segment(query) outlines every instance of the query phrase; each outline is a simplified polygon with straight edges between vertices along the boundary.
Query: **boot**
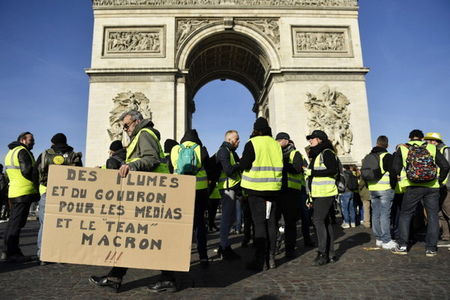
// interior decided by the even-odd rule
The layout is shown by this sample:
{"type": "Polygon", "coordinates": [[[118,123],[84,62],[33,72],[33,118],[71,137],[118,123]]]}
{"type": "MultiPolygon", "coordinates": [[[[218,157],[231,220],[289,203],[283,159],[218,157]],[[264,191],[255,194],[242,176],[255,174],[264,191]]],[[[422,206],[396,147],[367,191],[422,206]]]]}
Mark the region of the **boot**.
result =
{"type": "Polygon", "coordinates": [[[327,264],[329,261],[328,256],[326,254],[319,252],[318,252],[313,264],[317,266],[321,266],[327,264]]]}

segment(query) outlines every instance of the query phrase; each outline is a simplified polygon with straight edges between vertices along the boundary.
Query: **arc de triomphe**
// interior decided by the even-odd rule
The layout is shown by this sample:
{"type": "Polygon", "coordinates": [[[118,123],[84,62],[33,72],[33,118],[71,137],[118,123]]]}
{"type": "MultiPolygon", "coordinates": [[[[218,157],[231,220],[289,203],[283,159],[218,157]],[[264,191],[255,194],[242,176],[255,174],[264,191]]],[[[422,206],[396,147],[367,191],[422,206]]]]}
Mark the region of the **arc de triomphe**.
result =
{"type": "Polygon", "coordinates": [[[90,166],[101,165],[105,160],[110,142],[121,137],[122,131],[117,119],[122,111],[135,108],[152,119],[161,133],[161,140],[168,138],[180,139],[186,129],[191,126],[191,117],[195,110],[193,97],[200,88],[211,80],[226,78],[238,81],[249,89],[255,100],[254,115],[267,117],[274,132],[288,131],[294,141],[304,141],[305,135],[314,129],[323,129],[334,142],[342,161],[359,162],[371,145],[370,129],[365,82],[365,74],[369,71],[363,65],[358,22],[358,0],[93,0],[94,26],[91,68],[86,70],[90,83],[86,163],[90,166]]]}

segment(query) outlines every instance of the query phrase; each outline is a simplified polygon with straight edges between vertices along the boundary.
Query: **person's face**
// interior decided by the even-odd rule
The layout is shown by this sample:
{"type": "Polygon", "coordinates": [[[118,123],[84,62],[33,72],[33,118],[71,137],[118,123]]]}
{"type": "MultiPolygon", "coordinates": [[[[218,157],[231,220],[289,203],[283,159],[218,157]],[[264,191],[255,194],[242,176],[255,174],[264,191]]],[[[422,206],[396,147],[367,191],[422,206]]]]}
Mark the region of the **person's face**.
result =
{"type": "Polygon", "coordinates": [[[126,135],[131,136],[133,132],[137,125],[138,124],[140,123],[140,120],[133,120],[131,116],[129,115],[128,115],[124,117],[123,122],[123,130],[128,134],[126,135]]]}
{"type": "Polygon", "coordinates": [[[33,147],[35,143],[34,138],[32,134],[27,134],[22,138],[20,142],[26,146],[29,150],[33,149],[33,147]]]}
{"type": "Polygon", "coordinates": [[[233,133],[229,136],[228,141],[234,149],[237,149],[239,145],[240,141],[239,135],[237,133],[233,133]]]}
{"type": "Polygon", "coordinates": [[[285,148],[289,143],[289,140],[283,139],[281,139],[276,141],[280,144],[281,148],[285,148]]]}
{"type": "Polygon", "coordinates": [[[438,141],[434,140],[427,140],[426,139],[427,143],[435,145],[438,145],[439,144],[438,141]]]}
{"type": "Polygon", "coordinates": [[[313,138],[309,140],[310,146],[313,147],[317,146],[321,141],[319,138],[313,138]]]}

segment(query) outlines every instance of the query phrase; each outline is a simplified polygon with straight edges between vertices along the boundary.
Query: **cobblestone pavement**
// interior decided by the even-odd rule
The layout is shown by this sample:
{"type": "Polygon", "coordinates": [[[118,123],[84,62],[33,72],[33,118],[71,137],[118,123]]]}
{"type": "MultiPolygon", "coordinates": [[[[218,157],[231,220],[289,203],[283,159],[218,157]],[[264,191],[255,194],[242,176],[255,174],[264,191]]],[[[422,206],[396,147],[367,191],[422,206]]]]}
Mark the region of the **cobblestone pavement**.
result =
{"type": "MultiPolygon", "coordinates": [[[[240,261],[229,262],[214,260],[208,269],[200,268],[195,250],[193,251],[191,272],[176,274],[180,290],[173,294],[155,294],[148,291],[145,286],[156,280],[159,272],[150,270],[130,269],[124,280],[120,293],[91,285],[88,281],[90,275],[105,275],[109,268],[92,266],[63,264],[54,264],[39,266],[34,262],[20,264],[0,263],[0,299],[166,299],[340,299],[450,299],[450,252],[445,248],[440,248],[437,257],[426,257],[423,242],[417,242],[407,256],[394,255],[385,250],[374,250],[374,242],[371,238],[370,230],[361,226],[344,230],[336,226],[336,248],[339,259],[337,263],[318,267],[311,265],[317,251],[312,248],[304,249],[301,237],[298,241],[299,251],[297,258],[286,262],[281,253],[278,257],[279,268],[255,274],[244,269],[244,262],[251,260],[253,248],[239,248],[241,236],[233,235],[234,248],[244,258],[240,261]]],[[[37,221],[29,221],[22,232],[21,246],[25,255],[33,255],[36,249],[35,244],[38,227],[37,221]]],[[[218,233],[209,234],[209,256],[214,257],[214,250],[218,244],[218,233]]],[[[4,236],[5,224],[0,224],[0,235],[4,236]]]]}

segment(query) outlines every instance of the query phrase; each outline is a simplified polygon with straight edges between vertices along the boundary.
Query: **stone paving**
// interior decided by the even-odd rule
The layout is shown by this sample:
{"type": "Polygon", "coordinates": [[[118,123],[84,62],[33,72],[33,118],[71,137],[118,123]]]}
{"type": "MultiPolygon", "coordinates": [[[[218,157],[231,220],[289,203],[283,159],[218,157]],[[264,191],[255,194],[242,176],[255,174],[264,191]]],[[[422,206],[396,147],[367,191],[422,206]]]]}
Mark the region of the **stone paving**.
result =
{"type": "MultiPolygon", "coordinates": [[[[311,265],[317,249],[303,247],[302,238],[298,238],[299,250],[297,258],[286,262],[281,253],[278,257],[279,268],[255,274],[244,269],[245,262],[251,259],[253,248],[239,248],[241,236],[233,235],[234,246],[244,259],[232,262],[213,260],[208,269],[201,269],[195,252],[193,250],[191,272],[176,274],[180,290],[172,294],[155,294],[148,291],[145,286],[156,280],[159,272],[151,270],[130,269],[125,278],[120,292],[116,294],[111,290],[93,286],[87,281],[90,275],[105,275],[109,268],[92,266],[63,264],[51,264],[39,267],[35,261],[21,264],[0,263],[0,299],[171,299],[268,299],[272,300],[285,299],[450,299],[450,252],[445,248],[440,248],[437,257],[426,257],[423,242],[416,243],[407,256],[394,255],[385,250],[375,250],[370,230],[361,226],[344,230],[336,226],[336,248],[339,259],[337,263],[318,267],[311,265]]],[[[33,255],[36,249],[35,244],[38,227],[37,221],[29,221],[22,232],[21,246],[25,255],[33,255]]],[[[218,233],[209,234],[209,254],[212,258],[218,242],[218,233]]],[[[0,225],[0,236],[4,235],[5,223],[0,225]]]]}

